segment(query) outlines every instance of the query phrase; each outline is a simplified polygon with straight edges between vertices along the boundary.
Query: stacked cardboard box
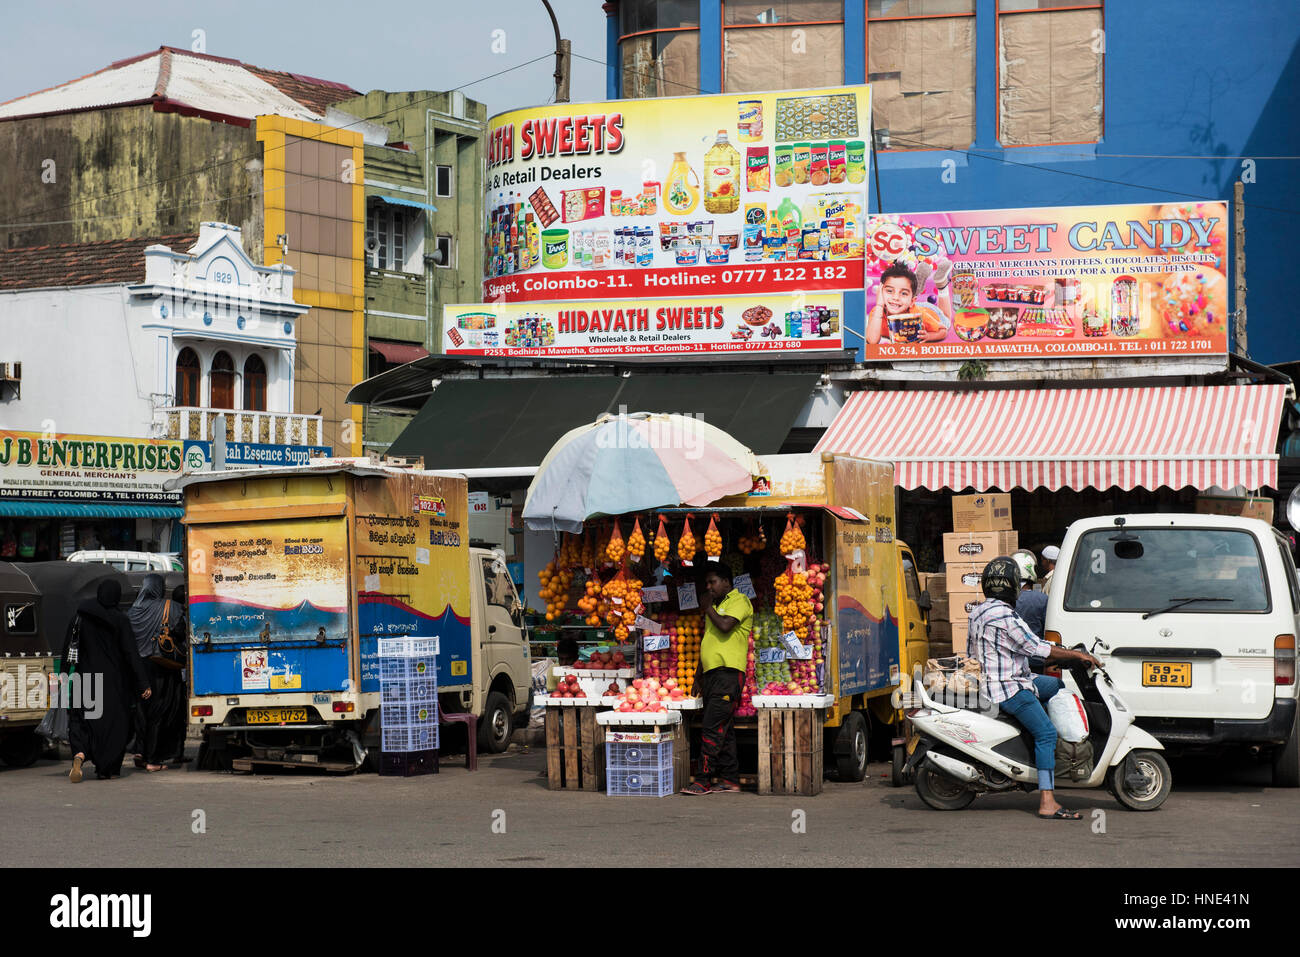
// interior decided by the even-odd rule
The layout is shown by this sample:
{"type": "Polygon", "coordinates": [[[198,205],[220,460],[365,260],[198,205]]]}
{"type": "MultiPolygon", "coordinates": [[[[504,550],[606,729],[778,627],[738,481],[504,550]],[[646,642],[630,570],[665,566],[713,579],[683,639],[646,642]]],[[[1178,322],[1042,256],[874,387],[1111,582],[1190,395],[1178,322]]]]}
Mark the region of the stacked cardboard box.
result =
{"type": "Polygon", "coordinates": [[[949,615],[950,610],[945,571],[921,574],[921,586],[930,595],[931,605],[929,616],[930,657],[944,656],[952,653],[951,641],[952,637],[949,615]]]}
{"type": "Polygon", "coordinates": [[[953,653],[965,653],[967,645],[969,615],[984,599],[980,583],[983,569],[992,558],[1014,552],[1018,547],[1018,533],[1012,529],[1010,496],[1004,493],[983,493],[975,495],[953,497],[953,532],[944,534],[945,581],[953,653]]]}

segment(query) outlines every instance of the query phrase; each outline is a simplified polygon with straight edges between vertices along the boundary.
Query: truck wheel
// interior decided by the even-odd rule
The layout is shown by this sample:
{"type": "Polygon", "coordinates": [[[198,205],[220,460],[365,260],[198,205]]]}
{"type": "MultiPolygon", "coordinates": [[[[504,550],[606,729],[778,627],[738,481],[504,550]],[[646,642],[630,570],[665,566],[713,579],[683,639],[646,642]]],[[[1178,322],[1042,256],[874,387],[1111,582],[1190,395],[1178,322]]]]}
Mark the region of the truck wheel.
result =
{"type": "Polygon", "coordinates": [[[905,768],[907,760],[906,746],[901,744],[892,746],[891,763],[891,786],[900,787],[907,785],[909,775],[905,768]]]}
{"type": "Polygon", "coordinates": [[[868,758],[868,743],[866,723],[860,712],[850,712],[844,719],[835,743],[835,757],[839,780],[846,782],[861,782],[866,778],[868,758]]]}
{"type": "Polygon", "coordinates": [[[1167,762],[1159,752],[1142,750],[1133,752],[1122,761],[1111,769],[1109,776],[1110,784],[1119,802],[1129,809],[1139,811],[1151,811],[1159,808],[1170,792],[1172,785],[1172,775],[1167,762]],[[1126,769],[1131,763],[1138,774],[1131,781],[1126,778],[1126,769]]]}
{"type": "Polygon", "coordinates": [[[480,751],[497,754],[507,751],[512,732],[512,723],[510,703],[507,697],[499,692],[488,692],[485,709],[478,726],[478,744],[480,751]]]}
{"type": "Polygon", "coordinates": [[[1273,786],[1278,787],[1292,788],[1300,787],[1300,712],[1298,712],[1287,741],[1273,754],[1273,786]]]}
{"type": "Polygon", "coordinates": [[[960,810],[969,806],[975,800],[975,793],[964,785],[934,771],[922,764],[915,770],[915,788],[924,803],[937,810],[960,810]]]}
{"type": "Polygon", "coordinates": [[[44,750],[44,741],[33,730],[24,730],[7,735],[0,739],[0,758],[8,767],[26,767],[35,763],[41,756],[44,750]]]}

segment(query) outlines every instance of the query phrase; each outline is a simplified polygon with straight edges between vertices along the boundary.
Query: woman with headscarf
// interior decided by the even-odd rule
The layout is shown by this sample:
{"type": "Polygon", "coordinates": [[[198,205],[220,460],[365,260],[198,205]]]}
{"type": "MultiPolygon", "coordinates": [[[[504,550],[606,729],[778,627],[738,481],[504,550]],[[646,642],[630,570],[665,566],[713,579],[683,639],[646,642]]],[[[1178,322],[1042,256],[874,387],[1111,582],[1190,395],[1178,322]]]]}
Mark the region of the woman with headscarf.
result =
{"type": "Polygon", "coordinates": [[[180,651],[186,645],[173,642],[172,636],[177,634],[183,612],[174,602],[165,599],[165,581],[161,575],[151,574],[145,577],[140,591],[128,614],[137,647],[151,650],[152,654],[143,660],[153,694],[143,705],[143,732],[140,743],[145,769],[151,772],[163,771],[176,751],[178,734],[183,734],[183,716],[186,700],[180,651]],[[158,641],[164,633],[169,639],[165,642],[158,641]]]}
{"type": "Polygon", "coordinates": [[[81,602],[69,630],[63,653],[66,661],[74,634],[76,638],[76,668],[83,690],[81,698],[70,711],[70,741],[74,754],[69,780],[73,783],[81,782],[83,762],[88,760],[95,765],[96,775],[101,780],[120,775],[121,765],[132,730],[132,708],[137,699],[150,699],[151,692],[144,663],[139,657],[129,621],[118,608],[121,597],[121,585],[116,579],[106,579],[99,584],[95,599],[81,602]],[[97,685],[95,700],[89,700],[86,690],[87,682],[97,685]],[[89,711],[83,706],[88,703],[92,706],[89,711]]]}

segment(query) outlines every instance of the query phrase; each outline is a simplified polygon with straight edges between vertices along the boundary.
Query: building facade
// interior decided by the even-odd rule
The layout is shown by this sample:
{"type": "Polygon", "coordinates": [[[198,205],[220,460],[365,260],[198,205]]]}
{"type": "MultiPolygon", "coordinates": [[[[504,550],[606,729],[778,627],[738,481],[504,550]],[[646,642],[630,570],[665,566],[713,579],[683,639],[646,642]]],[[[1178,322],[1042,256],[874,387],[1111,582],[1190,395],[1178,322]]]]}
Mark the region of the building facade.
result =
{"type": "Polygon", "coordinates": [[[607,95],[612,98],[791,89],[869,82],[872,88],[878,187],[872,189],[873,209],[890,213],[1232,199],[1234,183],[1244,184],[1249,336],[1238,350],[1265,364],[1295,359],[1294,337],[1285,318],[1289,294],[1289,219],[1300,205],[1300,182],[1290,169],[1300,151],[1300,132],[1291,120],[1300,104],[1300,28],[1284,1],[1226,5],[1203,0],[1155,0],[1141,4],[1084,0],[1063,4],[1041,0],[791,0],[772,2],[615,0],[603,4],[607,27],[607,95]]]}
{"type": "Polygon", "coordinates": [[[246,254],[239,227],[204,222],[197,235],[0,250],[0,340],[10,358],[4,371],[14,387],[0,391],[0,550],[12,544],[15,558],[57,558],[79,548],[175,549],[178,542],[179,497],[162,483],[209,462],[219,416],[225,414],[225,438],[236,448],[324,447],[322,417],[294,413],[297,331],[309,309],[295,300],[293,267],[256,265],[246,254]]]}

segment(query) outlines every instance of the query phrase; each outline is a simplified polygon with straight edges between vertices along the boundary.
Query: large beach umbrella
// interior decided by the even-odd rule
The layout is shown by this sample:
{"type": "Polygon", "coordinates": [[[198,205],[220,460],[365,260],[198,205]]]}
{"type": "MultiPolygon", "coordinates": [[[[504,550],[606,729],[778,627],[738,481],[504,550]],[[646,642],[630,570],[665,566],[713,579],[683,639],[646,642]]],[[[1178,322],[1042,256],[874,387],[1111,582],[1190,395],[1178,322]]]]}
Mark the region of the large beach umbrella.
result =
{"type": "Polygon", "coordinates": [[[721,430],[690,415],[642,413],[603,416],[562,436],[543,459],[528,491],[523,516],[529,529],[580,532],[587,518],[679,505],[705,506],[725,496],[749,492],[759,467],[752,451],[721,430]]]}

